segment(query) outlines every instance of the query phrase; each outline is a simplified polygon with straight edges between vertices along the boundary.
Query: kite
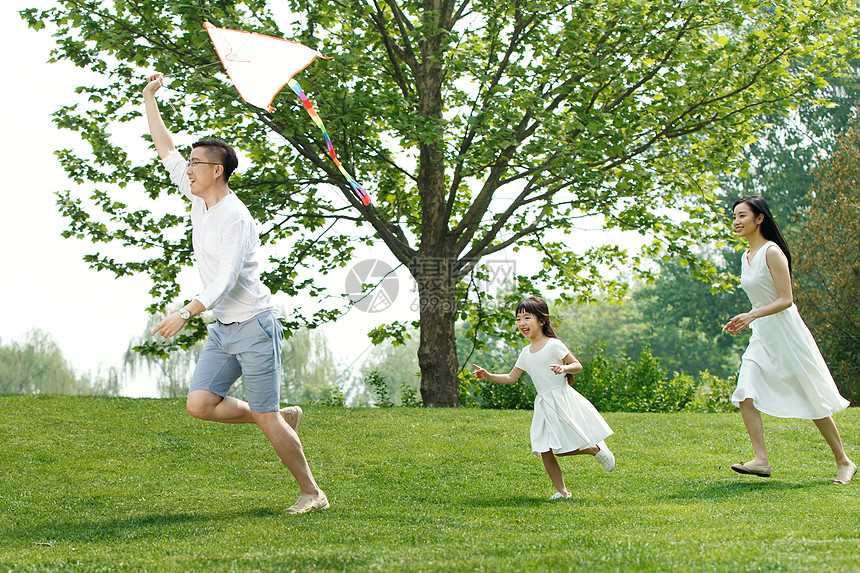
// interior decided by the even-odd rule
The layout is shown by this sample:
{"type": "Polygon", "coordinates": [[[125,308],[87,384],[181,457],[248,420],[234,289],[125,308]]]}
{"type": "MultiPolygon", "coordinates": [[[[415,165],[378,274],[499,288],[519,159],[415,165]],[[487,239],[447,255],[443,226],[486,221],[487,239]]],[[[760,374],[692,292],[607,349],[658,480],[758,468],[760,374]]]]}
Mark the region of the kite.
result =
{"type": "Polygon", "coordinates": [[[304,108],[324,135],[327,152],[358,198],[365,205],[369,205],[371,201],[367,192],[345,169],[336,156],[333,145],[321,119],[299,84],[292,77],[304,69],[317,57],[326,58],[320,52],[295,42],[260,34],[216,27],[207,21],[204,25],[224,68],[239,93],[247,103],[271,111],[275,110],[270,104],[285,85],[289,85],[300,99],[304,108]]]}

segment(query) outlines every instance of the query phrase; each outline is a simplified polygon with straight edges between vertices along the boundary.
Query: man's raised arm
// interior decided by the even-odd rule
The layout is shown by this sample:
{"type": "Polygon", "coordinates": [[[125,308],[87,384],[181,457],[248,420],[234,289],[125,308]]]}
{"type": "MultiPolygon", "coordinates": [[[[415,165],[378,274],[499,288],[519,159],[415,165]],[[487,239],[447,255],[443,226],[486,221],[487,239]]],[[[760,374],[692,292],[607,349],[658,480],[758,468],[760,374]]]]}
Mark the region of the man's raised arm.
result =
{"type": "Polygon", "coordinates": [[[163,84],[163,74],[159,73],[151,74],[147,79],[147,83],[143,91],[144,100],[147,118],[152,139],[159,157],[163,159],[176,151],[171,135],[163,121],[157,102],[154,95],[163,84]]]}

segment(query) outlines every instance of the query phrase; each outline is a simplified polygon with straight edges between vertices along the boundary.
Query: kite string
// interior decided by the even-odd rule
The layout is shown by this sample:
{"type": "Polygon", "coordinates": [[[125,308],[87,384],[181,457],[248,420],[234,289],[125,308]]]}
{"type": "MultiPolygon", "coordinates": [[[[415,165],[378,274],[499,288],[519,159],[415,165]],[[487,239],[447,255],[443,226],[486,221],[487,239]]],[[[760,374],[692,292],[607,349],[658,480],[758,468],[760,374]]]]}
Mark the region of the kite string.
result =
{"type": "Polygon", "coordinates": [[[287,83],[300,99],[304,107],[314,122],[320,129],[324,136],[328,153],[338,169],[344,176],[354,192],[364,205],[370,205],[370,198],[367,192],[345,169],[337,158],[332,142],[322,121],[301,87],[296,80],[290,78],[287,83]]]}

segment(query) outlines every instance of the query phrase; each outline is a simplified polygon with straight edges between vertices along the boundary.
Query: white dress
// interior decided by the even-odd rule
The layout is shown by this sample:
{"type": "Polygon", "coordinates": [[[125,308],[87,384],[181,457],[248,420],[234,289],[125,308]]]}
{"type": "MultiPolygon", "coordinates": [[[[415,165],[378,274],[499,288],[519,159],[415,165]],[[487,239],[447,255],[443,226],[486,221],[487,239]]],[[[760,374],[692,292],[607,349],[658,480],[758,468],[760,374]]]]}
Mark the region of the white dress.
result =
{"type": "Polygon", "coordinates": [[[550,368],[550,364],[562,364],[562,359],[571,351],[558,339],[550,338],[544,346],[536,352],[532,353],[529,346],[523,349],[515,366],[528,373],[532,379],[537,393],[534,405],[534,414],[530,430],[532,450],[535,455],[550,451],[556,454],[569,452],[597,444],[614,433],[591,403],[567,384],[565,374],[555,374],[550,368]]]}
{"type": "MultiPolygon", "coordinates": [[[[756,319],[750,325],[752,332],[748,347],[743,355],[736,388],[731,398],[736,407],[744,399],[751,398],[756,409],[772,416],[787,418],[818,419],[827,417],[848,407],[849,403],[840,394],[813,338],[794,304],[789,308],[774,314],[756,319]]],[[[777,288],[766,262],[766,250],[780,247],[769,240],[748,262],[747,251],[742,256],[741,285],[754,308],[764,307],[778,298],[777,288]]]]}

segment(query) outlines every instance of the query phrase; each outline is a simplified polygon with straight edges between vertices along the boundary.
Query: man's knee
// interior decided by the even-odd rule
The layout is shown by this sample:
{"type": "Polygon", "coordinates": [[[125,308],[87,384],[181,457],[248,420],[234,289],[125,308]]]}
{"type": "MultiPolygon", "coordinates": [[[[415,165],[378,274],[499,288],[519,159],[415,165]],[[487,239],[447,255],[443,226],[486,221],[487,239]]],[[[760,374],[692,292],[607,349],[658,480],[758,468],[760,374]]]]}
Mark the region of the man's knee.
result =
{"type": "Polygon", "coordinates": [[[210,392],[201,390],[199,391],[193,391],[188,394],[186,402],[186,410],[193,417],[205,420],[211,419],[214,408],[224,399],[222,397],[210,392]]]}

